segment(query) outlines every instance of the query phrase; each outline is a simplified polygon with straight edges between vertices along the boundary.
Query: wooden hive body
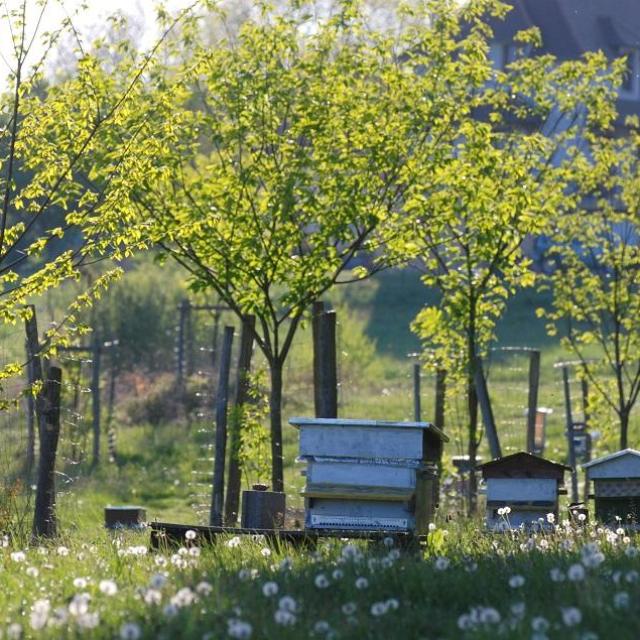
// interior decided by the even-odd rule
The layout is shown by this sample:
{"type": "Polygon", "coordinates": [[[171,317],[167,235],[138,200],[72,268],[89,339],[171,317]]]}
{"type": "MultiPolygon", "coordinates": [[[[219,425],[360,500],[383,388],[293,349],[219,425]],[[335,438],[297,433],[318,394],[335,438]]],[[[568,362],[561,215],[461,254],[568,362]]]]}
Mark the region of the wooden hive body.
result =
{"type": "Polygon", "coordinates": [[[490,530],[501,530],[511,528],[528,527],[534,524],[539,527],[541,518],[544,526],[551,526],[547,521],[547,514],[552,513],[557,521],[559,496],[563,489],[564,472],[570,468],[525,452],[520,452],[490,462],[480,466],[487,489],[486,524],[490,530]],[[498,510],[508,506],[511,512],[502,516],[498,510]]]}
{"type": "Polygon", "coordinates": [[[437,476],[436,465],[440,457],[444,435],[428,423],[330,419],[292,418],[289,422],[300,429],[300,460],[307,462],[305,496],[305,527],[311,529],[332,529],[408,531],[424,533],[432,519],[436,500],[434,489],[437,476]]]}
{"type": "Polygon", "coordinates": [[[640,521],[640,452],[632,449],[627,449],[599,458],[583,465],[589,480],[593,480],[594,486],[595,518],[605,524],[616,527],[622,525],[629,528],[638,529],[640,521]]]}

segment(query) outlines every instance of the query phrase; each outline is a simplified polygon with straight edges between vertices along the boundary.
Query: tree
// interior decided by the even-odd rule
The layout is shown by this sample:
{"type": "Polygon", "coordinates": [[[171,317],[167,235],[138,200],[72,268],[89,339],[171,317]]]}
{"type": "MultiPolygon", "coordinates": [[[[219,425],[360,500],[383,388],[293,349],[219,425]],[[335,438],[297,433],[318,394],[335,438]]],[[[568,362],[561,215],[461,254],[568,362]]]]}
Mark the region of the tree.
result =
{"type": "Polygon", "coordinates": [[[282,424],[282,369],[297,330],[308,307],[333,285],[353,279],[347,272],[358,254],[368,255],[370,268],[356,271],[355,280],[382,267],[372,259],[380,253],[381,230],[399,217],[405,204],[421,196],[421,190],[473,107],[472,92],[482,81],[473,62],[482,30],[477,17],[494,2],[473,2],[461,12],[473,27],[464,37],[460,33],[460,10],[455,1],[437,0],[412,11],[405,30],[400,35],[368,28],[359,0],[341,0],[331,14],[314,20],[305,2],[292,2],[288,11],[275,11],[259,2],[260,18],[247,20],[231,43],[223,40],[214,48],[194,45],[187,67],[179,75],[188,105],[200,105],[198,112],[186,110],[170,123],[176,136],[169,157],[165,154],[136,197],[153,239],[193,274],[193,289],[212,289],[240,316],[252,313],[257,319],[255,338],[268,363],[271,377],[270,418],[272,445],[272,482],[275,490],[283,489],[282,424]]]}
{"type": "MultiPolygon", "coordinates": [[[[421,310],[413,325],[424,345],[428,365],[448,370],[450,377],[461,381],[465,389],[467,418],[466,441],[470,467],[474,469],[482,435],[478,427],[478,401],[475,381],[482,355],[486,353],[507,300],[518,288],[534,284],[534,274],[521,250],[523,240],[530,234],[542,234],[550,228],[550,221],[569,198],[579,150],[576,141],[588,128],[611,119],[613,91],[605,79],[606,60],[600,55],[588,55],[584,61],[559,64],[550,56],[519,58],[501,71],[492,71],[487,56],[479,72],[490,78],[479,99],[478,117],[465,125],[447,160],[406,223],[411,233],[407,244],[413,244],[425,285],[437,288],[441,296],[439,303],[421,310]],[[438,211],[438,225],[432,224],[433,212],[438,211]]],[[[521,49],[537,45],[538,33],[531,31],[519,34],[521,49]]],[[[470,512],[475,512],[475,474],[470,475],[468,503],[470,512]]]]}
{"type": "Polygon", "coordinates": [[[552,273],[542,279],[554,294],[551,310],[539,310],[539,314],[549,318],[548,330],[552,335],[561,334],[563,346],[581,362],[581,370],[601,403],[614,412],[618,423],[620,449],[627,448],[630,415],[640,392],[640,244],[638,234],[640,191],[640,164],[637,153],[640,135],[636,122],[629,121],[629,132],[626,138],[594,136],[589,139],[589,157],[584,159],[577,186],[581,197],[572,209],[562,208],[554,219],[556,226],[550,257],[553,267],[552,273]]]}
{"type": "MultiPolygon", "coordinates": [[[[76,72],[60,84],[49,84],[42,75],[46,59],[64,33],[77,33],[69,17],[55,31],[39,33],[48,3],[23,0],[1,18],[11,38],[12,57],[2,60],[8,65],[7,90],[0,94],[0,315],[3,322],[13,322],[27,313],[25,303],[67,280],[78,278],[82,270],[96,262],[123,259],[146,244],[140,234],[122,232],[122,220],[131,214],[127,194],[140,179],[150,158],[146,145],[150,133],[149,95],[155,87],[153,78],[144,78],[163,41],[176,24],[187,17],[189,9],[167,24],[165,32],[149,52],[137,53],[126,40],[108,45],[98,42],[88,51],[78,38],[76,72]],[[108,63],[106,53],[114,54],[108,63]]],[[[74,328],[79,309],[93,300],[121,271],[116,267],[104,270],[89,289],[75,298],[62,324],[68,329],[74,328]]],[[[20,371],[19,364],[13,363],[0,372],[0,380],[20,371]]],[[[49,332],[48,347],[52,346],[56,332],[49,332]]]]}

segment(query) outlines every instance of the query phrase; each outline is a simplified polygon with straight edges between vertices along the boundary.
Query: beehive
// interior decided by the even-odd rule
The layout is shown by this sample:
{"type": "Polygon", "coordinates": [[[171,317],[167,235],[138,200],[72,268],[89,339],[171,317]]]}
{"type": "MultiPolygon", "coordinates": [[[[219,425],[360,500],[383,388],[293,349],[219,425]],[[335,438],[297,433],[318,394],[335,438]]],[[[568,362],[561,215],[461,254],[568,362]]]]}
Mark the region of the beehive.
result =
{"type": "Polygon", "coordinates": [[[341,419],[293,418],[289,421],[300,430],[300,460],[306,462],[305,513],[305,528],[313,529],[388,530],[425,532],[433,517],[436,501],[437,466],[446,436],[431,424],[424,422],[396,422],[341,419]]]}
{"type": "Polygon", "coordinates": [[[559,495],[564,491],[564,472],[571,469],[563,464],[556,463],[525,452],[520,452],[488,462],[479,467],[486,485],[486,527],[491,530],[514,529],[522,526],[529,527],[533,524],[539,527],[541,518],[544,526],[551,526],[546,517],[551,512],[557,522],[558,514],[559,495]],[[510,511],[505,517],[498,512],[505,507],[509,507],[510,511]]]}
{"type": "Polygon", "coordinates": [[[622,525],[636,530],[640,529],[640,452],[632,449],[626,449],[589,462],[583,465],[586,472],[588,481],[593,481],[594,487],[595,516],[597,520],[612,526],[618,526],[622,525]]]}

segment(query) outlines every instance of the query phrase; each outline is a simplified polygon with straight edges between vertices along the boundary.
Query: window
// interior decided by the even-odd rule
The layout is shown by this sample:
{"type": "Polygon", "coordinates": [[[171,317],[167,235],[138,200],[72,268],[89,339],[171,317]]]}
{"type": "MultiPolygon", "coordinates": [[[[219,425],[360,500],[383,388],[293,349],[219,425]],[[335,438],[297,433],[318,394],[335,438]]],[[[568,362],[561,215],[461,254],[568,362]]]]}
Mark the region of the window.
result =
{"type": "Polygon", "coordinates": [[[626,56],[626,71],[620,89],[621,97],[640,98],[640,49],[625,49],[620,52],[622,56],[626,56]]]}

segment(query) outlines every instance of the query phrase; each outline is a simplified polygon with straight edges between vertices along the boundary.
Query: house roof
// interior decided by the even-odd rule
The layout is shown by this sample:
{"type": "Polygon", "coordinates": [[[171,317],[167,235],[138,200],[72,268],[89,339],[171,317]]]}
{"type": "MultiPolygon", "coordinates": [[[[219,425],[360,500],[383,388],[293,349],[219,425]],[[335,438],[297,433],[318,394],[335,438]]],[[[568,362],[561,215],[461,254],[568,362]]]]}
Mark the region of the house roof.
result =
{"type": "Polygon", "coordinates": [[[496,20],[491,21],[496,41],[508,43],[518,31],[535,26],[541,30],[543,44],[539,52],[552,54],[562,60],[578,58],[583,52],[601,50],[611,58],[620,57],[622,49],[640,47],[640,3],[636,0],[508,0],[514,9],[508,13],[504,21],[496,20]]]}
{"type": "MultiPolygon", "coordinates": [[[[610,60],[623,56],[627,49],[640,49],[640,2],[636,0],[505,0],[514,7],[503,20],[492,18],[489,22],[494,32],[494,41],[508,46],[517,32],[534,26],[540,28],[543,45],[534,52],[541,54],[550,53],[562,61],[580,58],[585,52],[602,50],[610,60]]],[[[640,115],[640,100],[622,94],[617,101],[620,123],[628,115],[640,115]]]]}
{"type": "Polygon", "coordinates": [[[571,468],[563,464],[557,463],[526,452],[518,452],[486,463],[478,467],[482,472],[484,478],[502,478],[506,477],[515,478],[525,478],[529,477],[542,478],[556,478],[562,480],[565,472],[571,468]]]}
{"type": "Polygon", "coordinates": [[[631,456],[637,458],[640,463],[640,451],[628,448],[627,449],[621,450],[596,459],[586,463],[581,466],[585,469],[595,467],[600,465],[605,464],[626,456],[631,456]]]}

